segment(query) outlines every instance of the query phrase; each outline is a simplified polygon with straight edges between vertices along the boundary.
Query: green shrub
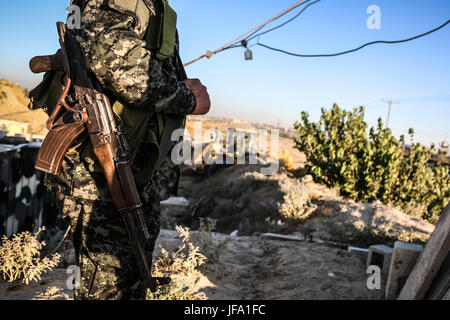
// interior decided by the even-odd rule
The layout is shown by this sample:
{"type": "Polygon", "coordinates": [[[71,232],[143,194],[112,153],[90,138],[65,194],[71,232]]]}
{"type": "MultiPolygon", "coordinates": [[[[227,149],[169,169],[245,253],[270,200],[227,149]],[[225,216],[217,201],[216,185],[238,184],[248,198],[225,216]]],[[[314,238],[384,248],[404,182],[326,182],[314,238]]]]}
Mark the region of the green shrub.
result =
{"type": "MultiPolygon", "coordinates": [[[[321,182],[338,189],[343,196],[360,201],[370,201],[379,200],[384,203],[405,208],[412,203],[417,204],[417,208],[422,208],[421,217],[434,223],[450,199],[450,181],[448,168],[443,166],[431,167],[427,165],[434,147],[428,148],[418,143],[412,143],[410,150],[405,150],[405,138],[395,139],[390,129],[384,128],[382,120],[379,118],[377,127],[369,130],[364,120],[365,108],[361,107],[350,112],[342,110],[335,104],[331,110],[322,109],[322,116],[318,123],[309,122],[309,116],[306,112],[302,112],[300,121],[294,125],[299,134],[299,138],[295,139],[297,149],[305,153],[309,163],[307,167],[316,181],[321,182]]],[[[409,134],[413,142],[414,132],[410,129],[409,134]]]]}

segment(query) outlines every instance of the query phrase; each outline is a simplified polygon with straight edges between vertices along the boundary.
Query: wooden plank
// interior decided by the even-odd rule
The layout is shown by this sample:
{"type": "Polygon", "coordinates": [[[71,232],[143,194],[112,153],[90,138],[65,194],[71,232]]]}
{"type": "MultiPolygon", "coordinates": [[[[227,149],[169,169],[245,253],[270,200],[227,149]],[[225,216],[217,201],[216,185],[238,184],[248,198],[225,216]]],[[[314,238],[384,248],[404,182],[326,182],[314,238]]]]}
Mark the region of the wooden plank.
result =
{"type": "Polygon", "coordinates": [[[430,300],[442,300],[446,293],[450,288],[450,251],[445,260],[440,269],[440,270],[426,294],[425,299],[430,300]]]}
{"type": "Polygon", "coordinates": [[[420,300],[424,299],[426,294],[447,256],[450,249],[450,204],[443,210],[439,221],[416,264],[410,274],[398,298],[400,300],[420,300]]]}

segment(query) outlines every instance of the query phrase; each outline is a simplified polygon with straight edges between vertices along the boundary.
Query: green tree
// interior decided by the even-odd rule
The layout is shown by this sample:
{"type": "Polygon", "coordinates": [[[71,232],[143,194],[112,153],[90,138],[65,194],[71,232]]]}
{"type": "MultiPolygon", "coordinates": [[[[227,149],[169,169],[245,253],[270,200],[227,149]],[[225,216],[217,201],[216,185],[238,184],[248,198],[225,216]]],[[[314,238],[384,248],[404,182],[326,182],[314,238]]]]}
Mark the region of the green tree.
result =
{"type": "MultiPolygon", "coordinates": [[[[343,110],[335,104],[331,110],[322,109],[321,119],[316,123],[309,121],[309,116],[306,112],[302,112],[300,121],[293,124],[300,135],[295,141],[297,149],[305,153],[308,161],[307,168],[311,173],[316,181],[321,182],[338,189],[343,196],[360,201],[371,201],[378,200],[384,203],[400,207],[411,214],[411,208],[423,218],[434,222],[450,199],[450,181],[448,168],[444,166],[431,167],[427,165],[435,146],[428,148],[418,143],[412,143],[408,150],[405,146],[405,137],[395,138],[390,129],[384,127],[382,120],[378,119],[377,127],[368,129],[368,125],[364,122],[365,111],[364,107],[356,108],[351,112],[343,110]]],[[[409,134],[412,142],[415,133],[410,129],[409,134]]]]}

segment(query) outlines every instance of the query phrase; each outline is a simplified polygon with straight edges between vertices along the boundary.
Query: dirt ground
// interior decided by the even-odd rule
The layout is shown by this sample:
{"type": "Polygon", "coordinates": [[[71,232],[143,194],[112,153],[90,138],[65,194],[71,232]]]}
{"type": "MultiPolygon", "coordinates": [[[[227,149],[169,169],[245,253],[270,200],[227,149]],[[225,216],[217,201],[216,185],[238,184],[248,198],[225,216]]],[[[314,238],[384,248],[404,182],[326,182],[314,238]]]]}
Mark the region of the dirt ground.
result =
{"type": "Polygon", "coordinates": [[[328,300],[381,299],[383,290],[373,291],[368,290],[366,286],[366,270],[364,262],[344,250],[329,247],[315,243],[301,242],[290,242],[262,239],[258,237],[231,237],[217,234],[213,237],[213,241],[217,246],[226,243],[220,251],[218,261],[213,264],[207,264],[205,270],[196,285],[196,290],[205,294],[207,299],[226,300],[307,300],[315,299],[328,300]]]}
{"type": "MultiPolygon", "coordinates": [[[[214,234],[212,239],[215,246],[219,248],[218,259],[212,263],[208,263],[197,276],[195,282],[195,293],[203,293],[209,300],[248,300],[252,299],[271,300],[305,300],[318,299],[322,300],[333,299],[351,300],[356,299],[381,299],[384,287],[380,290],[368,290],[366,286],[367,276],[364,262],[358,258],[349,254],[346,250],[334,248],[321,244],[305,242],[291,242],[263,239],[259,237],[232,237],[221,234],[214,234]]],[[[21,285],[13,287],[6,283],[0,283],[0,300],[72,300],[72,292],[67,289],[66,283],[68,276],[65,269],[57,269],[44,275],[41,282],[27,286],[21,285]]],[[[169,230],[162,230],[158,244],[169,250],[175,250],[179,245],[178,232],[169,230]]]]}
{"type": "Polygon", "coordinates": [[[66,283],[68,276],[65,269],[55,269],[48,273],[43,275],[41,281],[32,283],[28,285],[20,284],[11,284],[4,282],[0,282],[0,300],[70,300],[74,297],[72,291],[68,289],[66,283]]]}

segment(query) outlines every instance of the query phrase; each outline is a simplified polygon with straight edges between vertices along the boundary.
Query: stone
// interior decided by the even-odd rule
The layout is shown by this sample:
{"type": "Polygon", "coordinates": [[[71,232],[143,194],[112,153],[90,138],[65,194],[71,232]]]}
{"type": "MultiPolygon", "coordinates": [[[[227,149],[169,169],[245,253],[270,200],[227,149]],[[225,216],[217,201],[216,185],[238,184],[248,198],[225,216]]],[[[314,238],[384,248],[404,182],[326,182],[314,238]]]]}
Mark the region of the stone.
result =
{"type": "Polygon", "coordinates": [[[423,250],[423,246],[416,244],[407,243],[399,241],[395,242],[390,266],[389,270],[389,274],[386,287],[386,300],[392,300],[397,298],[407,279],[411,271],[416,263],[419,256],[423,250]]]}
{"type": "Polygon", "coordinates": [[[260,236],[263,238],[273,240],[292,241],[304,242],[304,240],[298,237],[292,236],[284,235],[269,233],[265,233],[260,236]]]}
{"type": "Polygon", "coordinates": [[[384,245],[373,245],[369,247],[367,262],[367,267],[372,266],[370,265],[375,265],[379,266],[383,275],[388,275],[389,273],[391,262],[393,251],[391,247],[384,245]]]}
{"type": "MultiPolygon", "coordinates": [[[[407,280],[398,298],[401,300],[420,300],[425,298],[425,296],[433,281],[436,277],[449,253],[450,247],[450,204],[442,211],[438,224],[430,237],[422,254],[407,280]]],[[[448,292],[444,296],[444,297],[448,296],[448,292]]]]}
{"type": "Polygon", "coordinates": [[[68,266],[72,265],[76,265],[76,258],[75,249],[72,247],[71,247],[64,251],[64,261],[68,266]]]}
{"type": "Polygon", "coordinates": [[[162,202],[161,203],[161,212],[169,216],[175,217],[179,217],[189,215],[189,209],[188,211],[189,204],[190,204],[188,200],[182,197],[172,197],[162,202]]]}
{"type": "Polygon", "coordinates": [[[357,256],[359,258],[365,263],[367,260],[369,252],[369,249],[365,249],[356,247],[349,246],[348,248],[348,252],[353,255],[357,256]]]}
{"type": "Polygon", "coordinates": [[[230,237],[237,237],[238,235],[238,230],[234,230],[231,234],[230,232],[230,237]]]}

